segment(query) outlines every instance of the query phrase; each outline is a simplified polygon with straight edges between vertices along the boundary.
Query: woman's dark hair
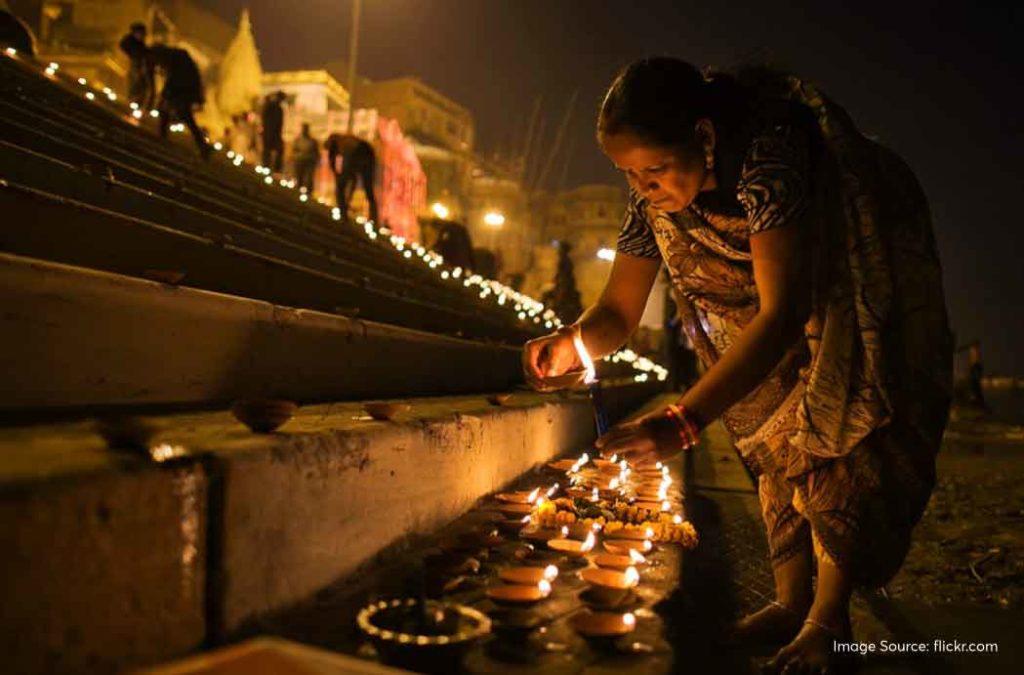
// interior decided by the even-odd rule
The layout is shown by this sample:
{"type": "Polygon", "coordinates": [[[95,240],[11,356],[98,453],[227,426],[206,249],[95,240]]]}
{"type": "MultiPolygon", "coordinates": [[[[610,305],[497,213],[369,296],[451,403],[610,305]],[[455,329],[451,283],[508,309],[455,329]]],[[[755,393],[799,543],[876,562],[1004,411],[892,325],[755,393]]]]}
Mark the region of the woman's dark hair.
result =
{"type": "Polygon", "coordinates": [[[737,127],[747,116],[751,106],[752,92],[734,77],[723,73],[704,74],[688,62],[673,57],[649,57],[631,63],[618,74],[610,86],[600,107],[597,125],[598,137],[626,132],[634,134],[649,144],[686,151],[696,147],[695,124],[700,118],[709,118],[718,130],[737,127]]]}

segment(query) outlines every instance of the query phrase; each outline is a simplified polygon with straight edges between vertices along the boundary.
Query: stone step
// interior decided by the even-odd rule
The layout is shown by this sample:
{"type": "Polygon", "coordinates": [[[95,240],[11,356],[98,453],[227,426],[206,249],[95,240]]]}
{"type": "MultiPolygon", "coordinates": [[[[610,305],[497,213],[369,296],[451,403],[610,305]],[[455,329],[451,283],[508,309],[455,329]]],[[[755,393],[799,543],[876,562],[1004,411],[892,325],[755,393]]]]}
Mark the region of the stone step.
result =
{"type": "Polygon", "coordinates": [[[227,403],[240,398],[279,397],[302,402],[505,389],[522,381],[518,349],[448,337],[315,311],[294,309],[262,302],[0,253],[0,336],[0,370],[5,373],[5,385],[0,391],[0,412],[86,406],[227,403]]]}
{"type": "MultiPolygon", "coordinates": [[[[305,406],[277,434],[253,435],[226,412],[176,414],[151,420],[158,429],[147,452],[115,453],[107,449],[91,420],[0,430],[0,551],[2,649],[9,672],[107,672],[164,661],[238,633],[262,615],[311,599],[318,590],[352,574],[384,548],[431,531],[461,515],[479,499],[554,456],[586,447],[594,437],[591,405],[583,395],[554,396],[520,392],[499,408],[479,396],[408,400],[411,408],[390,422],[371,421],[356,403],[305,406]]],[[[655,392],[653,383],[607,387],[605,398],[613,420],[634,409],[655,392]]]]}

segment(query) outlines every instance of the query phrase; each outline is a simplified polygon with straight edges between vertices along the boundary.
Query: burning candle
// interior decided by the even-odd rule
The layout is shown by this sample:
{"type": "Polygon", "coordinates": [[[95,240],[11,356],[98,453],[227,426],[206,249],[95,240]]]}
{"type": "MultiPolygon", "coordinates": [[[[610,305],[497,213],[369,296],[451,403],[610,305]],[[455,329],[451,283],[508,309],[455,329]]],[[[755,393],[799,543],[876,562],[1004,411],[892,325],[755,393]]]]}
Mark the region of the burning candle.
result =
{"type": "Polygon", "coordinates": [[[577,328],[574,333],[573,343],[585,371],[584,383],[588,386],[594,411],[595,423],[598,436],[604,435],[608,429],[608,422],[604,409],[600,385],[596,375],[596,369],[593,361],[582,339],[581,331],[577,328]]]}

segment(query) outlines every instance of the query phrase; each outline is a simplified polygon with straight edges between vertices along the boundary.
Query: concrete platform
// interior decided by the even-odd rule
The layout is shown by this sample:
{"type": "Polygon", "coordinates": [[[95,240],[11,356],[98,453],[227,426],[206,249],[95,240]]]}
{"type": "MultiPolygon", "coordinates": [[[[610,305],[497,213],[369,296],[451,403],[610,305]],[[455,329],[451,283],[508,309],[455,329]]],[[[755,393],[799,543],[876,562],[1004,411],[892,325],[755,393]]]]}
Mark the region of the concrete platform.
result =
{"type": "MultiPolygon", "coordinates": [[[[173,658],[220,639],[245,632],[247,623],[310,598],[320,589],[373,562],[375,553],[404,539],[426,534],[460,515],[478,499],[553,456],[586,446],[594,436],[590,404],[583,395],[547,396],[521,392],[503,407],[490,406],[482,396],[408,400],[412,408],[390,423],[370,420],[355,403],[306,406],[276,434],[255,436],[225,412],[172,415],[153,420],[159,428],[149,445],[165,463],[154,462],[143,453],[127,456],[108,451],[90,421],[0,431],[0,544],[8,554],[3,557],[0,618],[5,664],[14,672],[107,672],[173,658]]],[[[609,387],[606,397],[613,419],[635,409],[655,392],[652,385],[609,387]]]]}

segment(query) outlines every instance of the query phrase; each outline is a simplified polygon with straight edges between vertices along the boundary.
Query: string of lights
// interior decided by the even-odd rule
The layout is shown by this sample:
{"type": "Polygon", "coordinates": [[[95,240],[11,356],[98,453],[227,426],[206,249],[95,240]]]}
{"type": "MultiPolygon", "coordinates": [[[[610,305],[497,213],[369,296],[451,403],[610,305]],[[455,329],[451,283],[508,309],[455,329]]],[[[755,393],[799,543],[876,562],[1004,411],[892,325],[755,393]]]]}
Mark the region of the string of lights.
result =
{"type": "MultiPolygon", "coordinates": [[[[409,261],[416,259],[438,275],[439,279],[451,283],[460,283],[464,288],[473,290],[481,300],[487,300],[514,314],[519,321],[542,325],[547,329],[563,328],[563,323],[554,311],[535,299],[493,279],[487,279],[467,269],[446,266],[441,255],[419,244],[393,234],[387,226],[379,226],[363,217],[356,217],[356,222],[370,241],[378,242],[409,261]]],[[[62,78],[59,63],[50,61],[43,70],[44,75],[51,79],[75,83],[84,89],[83,96],[90,101],[112,106],[136,125],[147,115],[135,101],[124,107],[115,92],[108,86],[94,86],[85,78],[62,78]]],[[[665,368],[627,348],[605,357],[606,362],[631,364],[635,372],[634,382],[647,382],[652,376],[663,382],[667,379],[668,372],[665,368]]],[[[223,153],[230,163],[246,172],[251,170],[269,187],[276,182],[269,167],[249,164],[241,154],[225,149],[221,142],[212,142],[211,149],[217,153],[223,153]]],[[[297,182],[292,176],[276,180],[281,188],[297,191],[297,200],[308,204],[311,196],[305,188],[297,188],[297,182]]],[[[338,207],[332,207],[319,197],[315,206],[329,210],[330,217],[335,221],[342,221],[343,215],[338,207]]],[[[31,64],[36,62],[20,58],[16,49],[9,47],[4,50],[6,56],[31,64]]],[[[186,132],[186,126],[179,122],[170,125],[169,130],[174,133],[186,132]]],[[[152,109],[147,112],[150,118],[160,118],[160,110],[152,109]]]]}

